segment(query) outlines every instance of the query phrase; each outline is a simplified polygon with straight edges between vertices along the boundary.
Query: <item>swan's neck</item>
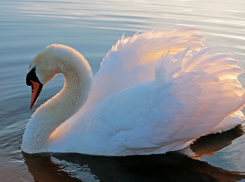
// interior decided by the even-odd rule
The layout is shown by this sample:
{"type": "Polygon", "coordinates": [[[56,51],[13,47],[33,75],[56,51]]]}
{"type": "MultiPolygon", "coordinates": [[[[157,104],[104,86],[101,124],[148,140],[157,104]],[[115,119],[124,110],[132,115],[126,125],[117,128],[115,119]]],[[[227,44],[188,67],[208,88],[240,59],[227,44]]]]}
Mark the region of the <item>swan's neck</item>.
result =
{"type": "Polygon", "coordinates": [[[59,93],[42,105],[36,110],[27,126],[26,130],[23,137],[22,148],[23,151],[29,153],[35,153],[47,151],[50,141],[50,137],[53,131],[65,121],[77,112],[82,106],[86,101],[89,95],[92,83],[92,74],[91,69],[87,61],[83,58],[84,57],[77,52],[80,55],[72,55],[69,60],[64,60],[63,56],[64,57],[68,57],[63,55],[62,57],[53,55],[53,60],[55,64],[59,64],[58,72],[63,73],[65,78],[65,83],[63,89],[59,93]]]}

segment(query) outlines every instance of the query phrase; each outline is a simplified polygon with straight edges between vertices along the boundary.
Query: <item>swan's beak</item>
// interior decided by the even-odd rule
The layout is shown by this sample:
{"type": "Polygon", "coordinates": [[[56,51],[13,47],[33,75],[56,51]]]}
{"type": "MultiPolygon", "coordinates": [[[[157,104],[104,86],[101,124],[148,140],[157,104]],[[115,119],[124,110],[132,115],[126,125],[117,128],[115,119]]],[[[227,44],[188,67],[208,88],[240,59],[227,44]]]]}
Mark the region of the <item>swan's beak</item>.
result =
{"type": "Polygon", "coordinates": [[[30,108],[32,111],[38,99],[43,87],[43,85],[37,82],[30,80],[32,89],[32,92],[30,104],[30,108]]]}
{"type": "Polygon", "coordinates": [[[27,75],[26,78],[26,84],[32,88],[32,92],[30,104],[30,109],[33,110],[34,106],[36,103],[42,90],[43,86],[43,84],[41,83],[36,75],[36,71],[34,67],[27,75]]]}

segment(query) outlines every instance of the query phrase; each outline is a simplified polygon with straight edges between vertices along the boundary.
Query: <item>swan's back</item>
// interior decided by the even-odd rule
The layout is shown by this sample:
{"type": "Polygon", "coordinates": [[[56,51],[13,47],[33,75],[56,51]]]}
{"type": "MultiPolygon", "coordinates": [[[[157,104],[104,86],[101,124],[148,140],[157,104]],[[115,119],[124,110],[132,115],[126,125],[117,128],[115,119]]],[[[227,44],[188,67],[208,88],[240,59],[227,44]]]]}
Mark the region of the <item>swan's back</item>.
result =
{"type": "Polygon", "coordinates": [[[202,49],[203,36],[199,35],[197,30],[186,29],[163,33],[159,32],[149,32],[135,35],[126,39],[122,38],[107,54],[98,73],[94,76],[92,91],[88,100],[81,110],[57,129],[57,133],[62,137],[52,143],[50,150],[70,151],[98,155],[134,155],[164,153],[168,151],[183,149],[199,137],[206,134],[228,130],[243,122],[243,113],[239,111],[238,105],[243,106],[245,101],[243,100],[244,90],[236,77],[244,71],[235,65],[239,62],[230,58],[230,54],[222,54],[206,55],[211,47],[202,49]],[[193,50],[201,50],[194,53],[193,50]]]}

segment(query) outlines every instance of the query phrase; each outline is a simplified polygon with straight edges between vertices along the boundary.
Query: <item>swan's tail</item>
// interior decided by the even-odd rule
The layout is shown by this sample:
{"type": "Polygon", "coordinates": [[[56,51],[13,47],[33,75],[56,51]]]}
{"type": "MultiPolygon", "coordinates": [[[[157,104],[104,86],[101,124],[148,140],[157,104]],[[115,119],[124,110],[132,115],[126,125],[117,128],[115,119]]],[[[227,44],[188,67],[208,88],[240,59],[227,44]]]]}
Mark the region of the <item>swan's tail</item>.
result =
{"type": "MultiPolygon", "coordinates": [[[[174,55],[163,56],[157,63],[155,67],[155,83],[164,89],[169,88],[169,100],[172,101],[171,106],[179,107],[181,111],[175,113],[171,123],[169,124],[168,128],[175,127],[182,131],[173,133],[171,137],[176,139],[176,141],[183,139],[187,141],[192,138],[197,138],[210,132],[220,132],[230,129],[243,122],[244,118],[243,113],[239,111],[245,104],[245,100],[244,89],[236,77],[245,71],[237,65],[238,61],[231,58],[229,54],[219,54],[207,55],[208,52],[212,47],[205,48],[191,56],[189,55],[190,47],[174,55]],[[186,138],[182,135],[186,132],[186,138]],[[190,132],[193,135],[190,137],[190,132]]],[[[170,107],[170,111],[175,109],[170,107]]]]}

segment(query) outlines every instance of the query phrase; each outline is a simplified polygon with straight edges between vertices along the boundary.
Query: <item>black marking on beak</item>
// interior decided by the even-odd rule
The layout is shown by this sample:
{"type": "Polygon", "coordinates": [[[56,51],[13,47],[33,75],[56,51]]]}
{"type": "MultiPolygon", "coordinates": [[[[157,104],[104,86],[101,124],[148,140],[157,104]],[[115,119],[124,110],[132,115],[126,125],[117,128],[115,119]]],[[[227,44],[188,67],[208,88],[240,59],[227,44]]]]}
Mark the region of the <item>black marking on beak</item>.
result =
{"type": "Polygon", "coordinates": [[[36,68],[32,68],[32,70],[27,74],[26,78],[26,82],[27,86],[31,86],[32,84],[30,80],[40,83],[40,82],[36,75],[36,68]]]}
{"type": "Polygon", "coordinates": [[[32,93],[30,105],[30,109],[33,110],[35,104],[38,99],[43,87],[43,84],[41,83],[36,75],[36,69],[34,68],[27,74],[26,79],[26,84],[32,88],[32,93]]]}

